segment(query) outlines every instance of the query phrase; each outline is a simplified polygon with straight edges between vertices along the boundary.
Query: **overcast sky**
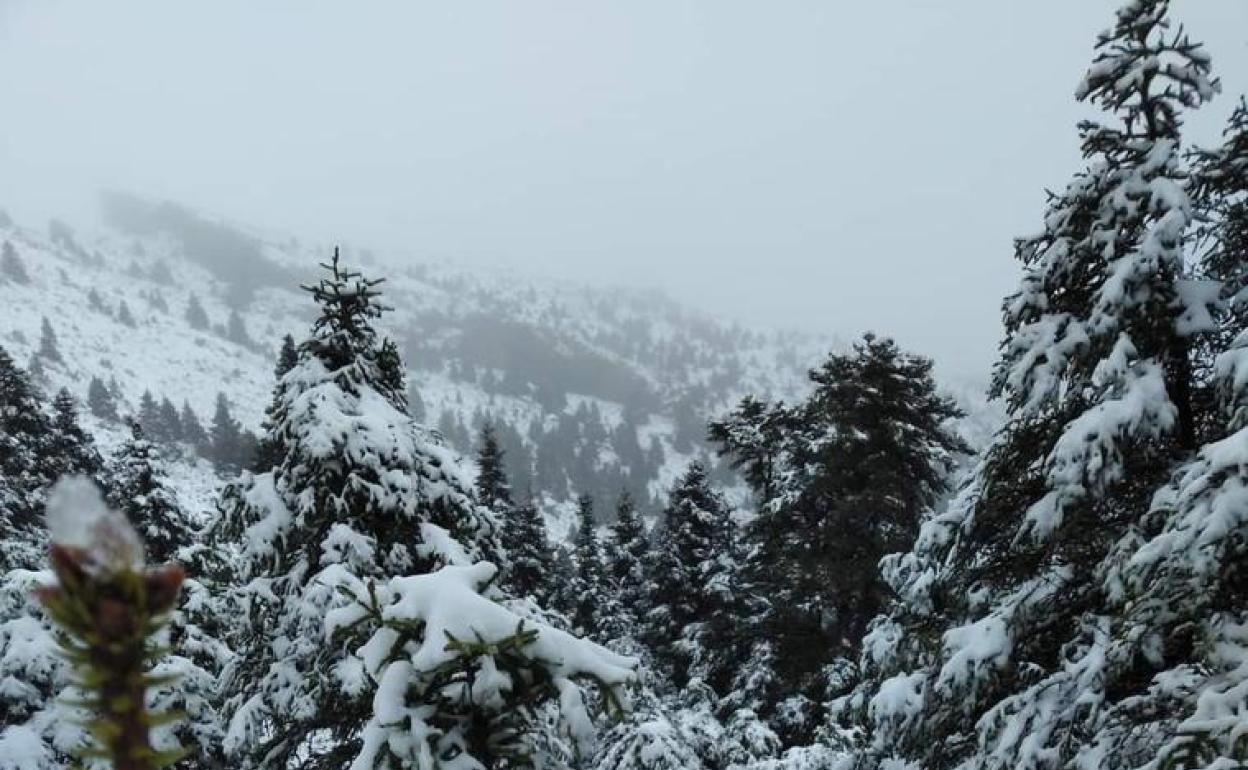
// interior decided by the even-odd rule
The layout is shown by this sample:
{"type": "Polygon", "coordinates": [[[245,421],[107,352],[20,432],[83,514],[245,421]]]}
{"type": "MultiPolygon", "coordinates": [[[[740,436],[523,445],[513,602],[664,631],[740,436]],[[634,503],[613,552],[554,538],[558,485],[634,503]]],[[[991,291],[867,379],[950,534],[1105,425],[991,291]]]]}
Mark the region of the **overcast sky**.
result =
{"type": "MultiPolygon", "coordinates": [[[[0,0],[0,206],[36,223],[54,214],[81,222],[101,186],[175,200],[235,219],[318,240],[338,239],[422,258],[502,265],[578,279],[657,286],[698,306],[751,322],[816,328],[848,335],[874,328],[940,360],[946,371],[983,375],[1000,335],[998,305],[1017,280],[1010,239],[1039,228],[1045,186],[1061,186],[1078,165],[1074,89],[1091,56],[1095,33],[1112,21],[1114,0],[777,0],[773,2],[716,0],[365,2],[294,0],[130,1],[0,0]]],[[[1225,93],[1189,123],[1191,136],[1213,139],[1248,80],[1248,0],[1174,0],[1175,15],[1210,50],[1225,93]]]]}

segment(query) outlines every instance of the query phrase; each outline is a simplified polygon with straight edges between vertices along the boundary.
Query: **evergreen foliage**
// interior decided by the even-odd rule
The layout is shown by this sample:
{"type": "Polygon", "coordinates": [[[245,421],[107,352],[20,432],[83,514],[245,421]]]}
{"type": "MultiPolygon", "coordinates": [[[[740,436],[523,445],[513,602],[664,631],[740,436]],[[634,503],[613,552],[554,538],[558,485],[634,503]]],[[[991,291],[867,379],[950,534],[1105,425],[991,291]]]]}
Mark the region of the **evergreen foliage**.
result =
{"type": "Polygon", "coordinates": [[[188,303],[185,315],[188,324],[194,329],[200,331],[204,331],[208,329],[210,325],[209,319],[205,310],[195,294],[191,294],[188,299],[188,303]]]}
{"type": "Polygon", "coordinates": [[[42,319],[38,357],[46,361],[53,363],[63,363],[63,359],[60,353],[55,332],[46,316],[42,319]]]}
{"type": "Polygon", "coordinates": [[[88,389],[88,406],[91,413],[99,419],[112,422],[119,419],[115,398],[104,383],[97,377],[92,377],[88,389]]]}
{"type": "Polygon", "coordinates": [[[0,248],[0,276],[20,285],[29,285],[30,279],[24,264],[10,241],[6,240],[0,248]]]}

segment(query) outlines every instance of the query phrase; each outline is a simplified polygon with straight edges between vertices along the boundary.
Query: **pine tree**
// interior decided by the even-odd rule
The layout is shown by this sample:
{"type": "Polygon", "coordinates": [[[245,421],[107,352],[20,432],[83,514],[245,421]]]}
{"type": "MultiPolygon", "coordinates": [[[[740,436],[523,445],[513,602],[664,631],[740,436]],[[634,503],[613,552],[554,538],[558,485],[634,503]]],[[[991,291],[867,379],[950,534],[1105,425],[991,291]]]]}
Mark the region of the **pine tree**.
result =
{"type": "Polygon", "coordinates": [[[377,363],[381,378],[381,385],[403,411],[408,412],[407,397],[407,385],[403,362],[396,343],[389,338],[382,341],[377,356],[377,363]]]}
{"type": "Polygon", "coordinates": [[[285,374],[293,369],[298,364],[298,353],[296,344],[292,335],[288,333],[284,335],[275,366],[275,370],[274,374],[275,380],[280,380],[285,374]]]}
{"type": "Polygon", "coordinates": [[[164,478],[163,463],[154,444],[147,439],[143,429],[137,421],[130,424],[130,436],[110,459],[108,476],[112,487],[109,495],[110,503],[123,513],[143,538],[149,555],[156,564],[178,559],[178,550],[193,542],[193,530],[182,513],[173,493],[167,486],[164,478]]]}
{"type": "Polygon", "coordinates": [[[0,250],[0,275],[20,285],[29,285],[30,279],[25,267],[12,243],[6,240],[0,250]]]}
{"type": "Polygon", "coordinates": [[[230,657],[230,652],[218,635],[223,612],[218,603],[215,590],[207,581],[204,557],[199,551],[196,527],[181,508],[166,479],[165,464],[156,446],[146,439],[141,425],[132,421],[130,437],[115,452],[108,462],[109,502],[127,518],[146,544],[147,555],[154,564],[181,563],[190,573],[184,586],[184,599],[171,619],[168,642],[172,654],[157,666],[156,674],[177,678],[159,688],[154,697],[163,709],[186,713],[186,720],[175,730],[178,743],[193,750],[187,761],[196,767],[219,767],[222,726],[215,704],[219,673],[230,657]]]}
{"type": "Polygon", "coordinates": [[[101,313],[107,313],[108,311],[97,289],[93,286],[88,292],[87,299],[89,308],[93,311],[101,313]]]}
{"type": "Polygon", "coordinates": [[[118,312],[118,321],[128,327],[134,328],[137,324],[125,300],[122,300],[119,305],[118,312]]]}
{"type": "Polygon", "coordinates": [[[90,476],[97,476],[102,468],[102,459],[99,455],[90,436],[83,430],[78,420],[77,402],[66,388],[61,388],[54,398],[50,451],[54,461],[54,468],[47,474],[52,479],[68,474],[90,476]]]}
{"type": "Polygon", "coordinates": [[[229,474],[237,471],[243,467],[246,461],[243,433],[241,426],[231,414],[229,402],[224,393],[218,393],[213,419],[208,431],[208,455],[221,473],[229,474]]]}
{"type": "Polygon", "coordinates": [[[163,397],[158,412],[158,440],[171,443],[184,440],[184,434],[179,413],[177,408],[168,397],[163,397]]]}
{"type": "Polygon", "coordinates": [[[704,632],[712,617],[726,608],[729,563],[726,557],[733,536],[730,512],[722,499],[710,486],[703,465],[696,461],[690,464],[671,490],[646,568],[648,579],[645,600],[649,611],[642,621],[643,634],[661,670],[679,687],[687,686],[692,663],[706,656],[704,632]]]}
{"type": "MultiPolygon", "coordinates": [[[[253,609],[236,642],[240,655],[226,678],[226,708],[231,722],[225,749],[247,767],[339,767],[364,751],[380,759],[384,747],[360,738],[372,711],[359,659],[350,653],[364,641],[361,628],[342,630],[354,637],[329,646],[323,642],[327,613],[342,595],[330,586],[345,580],[382,580],[395,575],[418,575],[496,551],[492,520],[473,504],[467,487],[439,449],[426,443],[425,433],[400,410],[376,363],[380,344],[372,323],[381,315],[377,284],[341,267],[336,256],[320,283],[307,288],[321,310],[309,339],[299,347],[299,365],[278,383],[278,401],[264,440],[280,450],[280,463],[264,474],[244,474],[223,494],[222,517],[214,537],[245,545],[237,564],[238,600],[253,609]],[[321,421],[319,404],[332,403],[339,414],[349,415],[349,433],[327,442],[337,428],[321,421]]],[[[436,702],[428,703],[435,713],[444,713],[436,702]]]]}
{"type": "Polygon", "coordinates": [[[137,416],[137,422],[144,427],[145,431],[154,433],[158,430],[160,419],[159,406],[150,390],[145,390],[140,398],[139,409],[137,416]]]}
{"type": "Polygon", "coordinates": [[[232,342],[245,347],[250,347],[252,342],[246,328],[245,323],[237,310],[231,310],[227,323],[226,338],[232,342]]]}
{"type": "Polygon", "coordinates": [[[585,493],[577,497],[577,527],[573,543],[573,556],[575,563],[575,575],[570,587],[570,603],[568,607],[568,615],[578,633],[585,635],[599,635],[600,623],[604,616],[604,603],[607,599],[605,567],[601,543],[597,534],[593,498],[585,493]]]}
{"type": "Polygon", "coordinates": [[[414,420],[422,424],[426,421],[428,416],[426,404],[420,394],[419,390],[414,383],[409,383],[407,396],[408,406],[408,410],[414,420]]]}
{"type": "Polygon", "coordinates": [[[97,377],[92,377],[88,390],[88,406],[92,414],[99,419],[107,421],[115,421],[119,419],[115,400],[103,382],[97,377]]]}
{"type": "Polygon", "coordinates": [[[204,331],[208,329],[210,324],[207,314],[195,293],[189,296],[185,317],[192,329],[199,331],[204,331]]]}
{"type": "Polygon", "coordinates": [[[63,359],[60,353],[55,332],[46,316],[42,318],[40,340],[38,355],[43,360],[54,363],[63,363],[63,359]]]}
{"type": "Polygon", "coordinates": [[[198,417],[190,405],[188,401],[184,401],[178,420],[182,430],[182,440],[203,452],[209,443],[209,438],[198,417]]]}
{"type": "MultiPolygon", "coordinates": [[[[1209,99],[1217,89],[1206,53],[1181,30],[1171,29],[1165,0],[1131,0],[1119,10],[1114,27],[1098,37],[1095,59],[1076,95],[1104,111],[1103,119],[1079,125],[1086,166],[1061,193],[1051,196],[1041,235],[1017,241],[1016,254],[1025,267],[1021,287],[1004,305],[1006,334],[992,389],[1006,404],[1009,419],[973,476],[948,508],[925,523],[912,551],[885,558],[881,570],[899,602],[872,625],[859,666],[868,683],[837,706],[842,714],[869,722],[871,744],[863,759],[972,770],[1006,767],[1128,768],[1155,763],[1175,724],[1166,712],[1192,696],[1200,681],[1190,664],[1176,677],[1152,677],[1168,660],[1185,659],[1195,639],[1192,625],[1170,637],[1120,628],[1135,550],[1168,516],[1149,512],[1176,499],[1164,491],[1177,458],[1192,455],[1206,423],[1194,357],[1210,327],[1204,293],[1192,291],[1184,253],[1194,212],[1180,134],[1182,112],[1209,99]]],[[[1154,601],[1140,595],[1138,612],[1154,601]]]]}
{"type": "Polygon", "coordinates": [[[514,504],[510,487],[504,466],[504,456],[498,442],[496,433],[492,424],[487,422],[481,428],[477,461],[478,472],[475,484],[478,502],[496,512],[502,514],[511,509],[514,504]]]}
{"type": "Polygon", "coordinates": [[[632,497],[627,491],[622,491],[618,498],[616,508],[616,519],[611,529],[611,546],[609,560],[609,572],[623,616],[620,623],[629,625],[629,632],[635,632],[635,622],[649,613],[645,603],[645,589],[647,576],[643,565],[650,547],[644,521],[637,510],[632,497]]]}
{"type": "Polygon", "coordinates": [[[518,597],[533,597],[541,606],[548,606],[555,601],[557,584],[555,579],[554,552],[548,538],[544,521],[531,492],[524,501],[509,508],[502,522],[500,533],[502,545],[509,558],[509,568],[503,577],[504,584],[510,593],[518,597]]]}
{"type": "Polygon", "coordinates": [[[0,507],[7,512],[0,520],[0,540],[6,544],[0,555],[0,566],[7,570],[14,567],[32,568],[40,562],[40,536],[38,522],[47,489],[56,477],[58,463],[54,461],[52,427],[26,374],[13,361],[4,349],[0,347],[0,507]]]}

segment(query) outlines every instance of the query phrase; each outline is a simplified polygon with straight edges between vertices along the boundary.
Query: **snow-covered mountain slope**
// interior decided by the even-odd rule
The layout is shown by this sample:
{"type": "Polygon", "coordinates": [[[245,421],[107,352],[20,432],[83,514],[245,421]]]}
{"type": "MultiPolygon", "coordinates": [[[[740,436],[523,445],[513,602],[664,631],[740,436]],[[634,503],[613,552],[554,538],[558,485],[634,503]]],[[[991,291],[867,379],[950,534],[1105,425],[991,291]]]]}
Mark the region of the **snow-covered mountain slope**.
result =
{"type": "MultiPolygon", "coordinates": [[[[403,347],[416,408],[461,452],[471,452],[477,430],[486,419],[499,425],[515,487],[543,490],[556,534],[562,534],[574,493],[592,492],[605,516],[622,487],[652,506],[686,462],[698,456],[717,466],[703,439],[705,421],[748,392],[791,400],[805,390],[805,370],[829,350],[844,347],[840,339],[793,332],[760,332],[691,311],[657,293],[532,279],[511,273],[475,271],[344,249],[344,262],[360,265],[369,277],[384,277],[384,299],[393,309],[379,325],[403,347]]],[[[275,354],[284,333],[301,340],[309,325],[311,305],[301,290],[333,247],[277,238],[217,222],[178,208],[124,199],[112,206],[109,228],[86,236],[57,221],[45,229],[14,223],[0,227],[0,240],[11,243],[29,278],[26,284],[0,277],[0,342],[21,364],[37,360],[48,389],[67,387],[84,403],[92,376],[113,384],[125,413],[134,414],[144,391],[190,406],[207,425],[219,392],[225,395],[235,417],[252,430],[259,427],[272,385],[275,354]],[[37,356],[44,317],[55,332],[61,363],[37,356]],[[188,307],[198,302],[209,322],[198,329],[188,317],[188,307]]],[[[961,387],[954,392],[970,413],[964,431],[975,441],[996,424],[974,388],[961,387]]],[[[211,488],[204,463],[183,470],[185,492],[205,506],[211,488]]],[[[107,445],[118,427],[93,420],[91,426],[107,445]]],[[[716,467],[721,484],[734,483],[726,468],[716,467]]]]}

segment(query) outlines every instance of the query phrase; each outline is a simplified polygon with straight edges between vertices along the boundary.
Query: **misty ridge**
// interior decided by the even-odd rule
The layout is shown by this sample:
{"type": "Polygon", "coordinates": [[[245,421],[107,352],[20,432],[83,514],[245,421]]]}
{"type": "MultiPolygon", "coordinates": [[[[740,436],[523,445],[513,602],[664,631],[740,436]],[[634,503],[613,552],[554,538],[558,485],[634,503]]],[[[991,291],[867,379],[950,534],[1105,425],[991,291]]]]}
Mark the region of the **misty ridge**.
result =
{"type": "Polygon", "coordinates": [[[0,84],[1,125],[0,208],[0,770],[90,770],[1241,770],[1248,768],[1248,98],[1248,7],[1222,0],[1007,3],[969,0],[966,8],[784,5],[510,7],[302,6],[297,18],[264,6],[35,6],[0,6],[0,60],[31,74],[0,84]]]}

